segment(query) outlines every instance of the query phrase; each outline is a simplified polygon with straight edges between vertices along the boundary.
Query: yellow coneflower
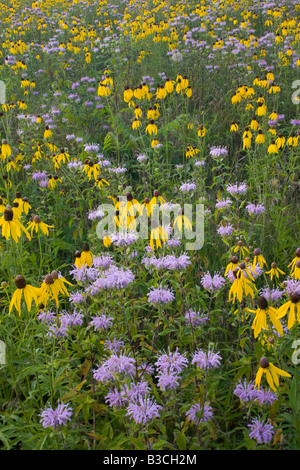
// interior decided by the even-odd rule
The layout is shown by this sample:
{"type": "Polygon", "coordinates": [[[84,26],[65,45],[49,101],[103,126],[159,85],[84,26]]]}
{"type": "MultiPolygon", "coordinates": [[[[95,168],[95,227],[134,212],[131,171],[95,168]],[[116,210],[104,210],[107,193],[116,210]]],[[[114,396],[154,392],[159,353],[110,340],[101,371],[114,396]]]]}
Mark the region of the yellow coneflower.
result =
{"type": "Polygon", "coordinates": [[[69,297],[69,294],[65,285],[66,284],[73,286],[73,284],[72,284],[68,281],[61,275],[56,271],[55,270],[51,272],[52,279],[53,277],[54,285],[55,289],[56,289],[63,295],[65,295],[69,297]]]}
{"type": "Polygon", "coordinates": [[[184,215],[184,211],[181,209],[180,209],[177,216],[176,217],[173,224],[173,230],[175,231],[176,226],[181,233],[182,227],[186,228],[189,230],[192,230],[192,225],[189,219],[184,215]]]}
{"type": "Polygon", "coordinates": [[[231,259],[231,261],[226,267],[224,275],[225,277],[229,271],[233,271],[238,267],[239,261],[237,256],[233,256],[231,259]]]}
{"type": "Polygon", "coordinates": [[[274,261],[272,264],[271,262],[271,267],[270,271],[266,271],[266,274],[270,274],[271,281],[272,279],[273,281],[273,277],[275,277],[279,278],[279,274],[285,274],[282,270],[278,268],[277,264],[274,261]]]}
{"type": "Polygon", "coordinates": [[[140,120],[136,118],[135,117],[132,123],[132,129],[135,130],[142,126],[142,124],[140,120]]]}
{"type": "Polygon", "coordinates": [[[157,126],[155,124],[153,119],[152,118],[149,122],[149,123],[146,128],[146,133],[148,133],[150,135],[157,135],[157,126]]]}
{"type": "Polygon", "coordinates": [[[102,175],[98,175],[96,180],[94,186],[97,186],[100,190],[103,187],[104,183],[109,186],[110,186],[110,185],[105,179],[100,176],[102,175]]]}
{"type": "Polygon", "coordinates": [[[137,120],[142,117],[142,110],[139,106],[135,106],[134,111],[135,117],[137,120]]]}
{"type": "Polygon", "coordinates": [[[288,266],[289,269],[290,267],[290,272],[291,276],[293,276],[295,269],[297,261],[298,262],[300,262],[300,248],[297,248],[295,252],[295,256],[291,262],[288,266]]]}
{"type": "Polygon", "coordinates": [[[186,95],[189,99],[192,95],[192,89],[189,85],[185,90],[186,95]]]}
{"type": "Polygon", "coordinates": [[[85,242],[83,245],[83,246],[81,254],[81,263],[86,265],[89,267],[91,267],[93,262],[94,256],[94,255],[90,250],[89,244],[85,242]]]}
{"type": "Polygon", "coordinates": [[[284,304],[277,310],[277,314],[278,318],[283,318],[288,312],[289,311],[288,323],[287,328],[291,330],[292,326],[296,323],[296,320],[300,325],[300,293],[296,291],[293,291],[289,297],[291,299],[284,304]]]}
{"type": "Polygon", "coordinates": [[[230,132],[237,132],[239,129],[239,127],[237,123],[233,121],[231,124],[230,128],[230,132]]]}
{"type": "Polygon", "coordinates": [[[207,131],[207,129],[202,125],[204,124],[200,124],[198,127],[197,132],[199,137],[204,137],[207,131]]]}
{"type": "Polygon", "coordinates": [[[288,373],[278,368],[268,361],[268,359],[264,357],[261,357],[260,362],[260,366],[256,375],[255,383],[255,387],[259,387],[257,388],[260,389],[260,385],[263,374],[266,374],[266,378],[269,385],[275,392],[277,387],[279,386],[279,378],[278,376],[290,377],[292,376],[288,373]]]}
{"type": "Polygon", "coordinates": [[[239,251],[241,254],[243,258],[247,252],[248,254],[249,252],[249,250],[248,249],[240,239],[235,247],[234,246],[233,252],[236,253],[239,251]]]}
{"type": "Polygon", "coordinates": [[[48,236],[49,234],[49,228],[54,228],[54,226],[46,224],[47,223],[42,222],[40,216],[36,215],[32,217],[30,222],[28,222],[28,226],[27,227],[28,231],[31,230],[31,237],[33,233],[34,230],[37,233],[41,231],[44,235],[48,236]]]}
{"type": "Polygon", "coordinates": [[[250,126],[248,127],[252,128],[250,129],[255,131],[259,128],[259,124],[255,117],[253,117],[251,121],[250,126]]]}
{"type": "Polygon", "coordinates": [[[253,270],[258,263],[259,265],[262,270],[265,264],[267,268],[267,263],[262,254],[261,253],[260,249],[256,248],[258,249],[254,249],[253,253],[254,257],[252,267],[253,265],[253,270]]]}
{"type": "Polygon", "coordinates": [[[270,146],[269,144],[268,150],[267,150],[269,154],[278,154],[279,149],[274,140],[272,140],[270,146]]]}
{"type": "Polygon", "coordinates": [[[254,293],[257,289],[250,279],[254,280],[254,279],[244,263],[240,263],[240,264],[234,271],[233,269],[233,274],[235,278],[229,292],[229,302],[230,300],[233,304],[237,298],[240,303],[243,299],[243,295],[247,296],[249,295],[254,299],[254,293]],[[245,275],[246,273],[250,278],[249,280],[245,275]]]}
{"type": "Polygon", "coordinates": [[[174,89],[174,82],[175,84],[174,80],[172,80],[168,78],[167,77],[165,84],[165,88],[167,92],[168,93],[172,93],[174,89]]]}
{"type": "Polygon", "coordinates": [[[106,233],[103,237],[103,243],[105,247],[109,247],[111,244],[111,240],[110,236],[106,233]]]}
{"type": "Polygon", "coordinates": [[[128,87],[130,86],[125,86],[124,89],[124,95],[123,93],[124,101],[127,103],[129,103],[131,100],[133,96],[133,91],[128,87]]]}
{"type": "Polygon", "coordinates": [[[165,242],[168,241],[168,235],[165,229],[161,226],[154,220],[152,220],[151,223],[150,245],[150,246],[154,252],[154,239],[156,244],[156,248],[160,248],[162,247],[161,242],[161,240],[165,242]]]}
{"type": "Polygon", "coordinates": [[[160,203],[161,205],[165,204],[165,200],[161,197],[158,190],[154,190],[152,199],[151,199],[150,203],[153,207],[154,206],[160,203]]]}
{"type": "Polygon", "coordinates": [[[28,239],[31,239],[30,235],[25,227],[18,220],[14,218],[14,213],[11,207],[7,206],[4,211],[3,215],[0,219],[0,225],[2,228],[2,235],[8,240],[11,236],[17,244],[21,235],[21,231],[23,231],[28,239]]]}
{"type": "Polygon", "coordinates": [[[48,182],[48,188],[52,190],[55,188],[58,182],[62,182],[62,180],[56,175],[53,176],[53,178],[50,174],[48,182]]]}
{"type": "Polygon", "coordinates": [[[4,159],[5,159],[10,157],[12,152],[10,147],[6,139],[3,139],[2,142],[1,149],[1,153],[4,159]]]}
{"type": "Polygon", "coordinates": [[[49,130],[49,126],[46,126],[44,132],[44,139],[47,139],[52,137],[52,132],[50,128],[49,130]]]}
{"type": "Polygon", "coordinates": [[[3,213],[6,207],[4,204],[3,198],[0,198],[0,214],[4,214],[3,213]]]}
{"type": "Polygon", "coordinates": [[[9,308],[9,316],[14,306],[18,312],[20,317],[21,313],[21,301],[23,296],[29,313],[31,309],[33,299],[36,305],[39,303],[37,301],[39,289],[27,284],[25,279],[23,275],[18,275],[14,280],[15,284],[17,288],[12,297],[9,308]]]}
{"type": "Polygon", "coordinates": [[[283,137],[282,133],[279,133],[275,143],[276,143],[276,144],[278,148],[278,149],[283,148],[286,140],[284,136],[283,137]]]}
{"type": "Polygon", "coordinates": [[[251,327],[254,331],[254,336],[256,339],[262,329],[268,329],[267,322],[268,317],[276,330],[281,336],[283,333],[283,329],[281,324],[277,316],[276,309],[270,306],[269,306],[268,302],[264,296],[258,296],[257,303],[258,307],[256,311],[255,310],[256,315],[253,322],[251,327]]]}
{"type": "Polygon", "coordinates": [[[256,138],[256,144],[261,144],[265,143],[265,135],[264,137],[263,132],[260,128],[258,131],[258,134],[256,138]]]}
{"type": "Polygon", "coordinates": [[[57,308],[59,307],[59,303],[58,296],[61,292],[59,283],[54,283],[54,280],[51,274],[47,274],[38,292],[38,303],[43,305],[46,306],[49,300],[55,300],[57,308]]]}

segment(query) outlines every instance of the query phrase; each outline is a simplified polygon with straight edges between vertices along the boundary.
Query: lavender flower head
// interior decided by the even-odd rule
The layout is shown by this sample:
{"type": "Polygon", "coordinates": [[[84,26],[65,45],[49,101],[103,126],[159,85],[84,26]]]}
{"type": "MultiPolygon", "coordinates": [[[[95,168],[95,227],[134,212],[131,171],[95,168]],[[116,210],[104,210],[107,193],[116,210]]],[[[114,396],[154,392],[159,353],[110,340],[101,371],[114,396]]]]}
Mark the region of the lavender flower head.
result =
{"type": "Polygon", "coordinates": [[[191,421],[195,424],[197,425],[202,422],[206,422],[211,420],[213,416],[212,409],[209,403],[205,403],[203,409],[199,403],[192,405],[188,411],[187,411],[186,415],[189,421],[191,421]]]}
{"type": "Polygon", "coordinates": [[[221,359],[222,359],[219,353],[214,353],[212,350],[208,350],[207,354],[206,352],[200,349],[194,353],[192,361],[192,364],[196,364],[196,366],[203,370],[206,370],[219,367],[221,359]]]}
{"type": "Polygon", "coordinates": [[[225,278],[216,272],[212,278],[211,274],[208,272],[202,276],[201,283],[204,288],[212,293],[218,291],[224,286],[225,282],[225,278]]]}
{"type": "Polygon", "coordinates": [[[157,288],[152,287],[150,291],[147,295],[148,298],[148,302],[152,305],[156,305],[165,304],[169,303],[173,301],[175,297],[172,291],[173,290],[162,288],[163,287],[157,288]]]}
{"type": "Polygon", "coordinates": [[[252,420],[251,424],[247,425],[250,429],[249,437],[256,440],[258,444],[262,444],[262,443],[266,444],[270,442],[274,433],[274,429],[273,425],[267,422],[265,422],[261,419],[257,418],[252,420]]]}
{"type": "Polygon", "coordinates": [[[72,413],[72,409],[70,404],[58,403],[58,407],[54,410],[51,406],[46,407],[40,414],[41,418],[40,422],[42,423],[44,428],[50,427],[54,428],[64,426],[67,422],[71,420],[72,413]]]}
{"type": "Polygon", "coordinates": [[[159,412],[163,408],[157,404],[154,400],[148,397],[145,398],[141,397],[135,402],[130,403],[127,409],[127,416],[131,417],[136,423],[141,424],[145,424],[151,420],[160,416],[159,412]]]}

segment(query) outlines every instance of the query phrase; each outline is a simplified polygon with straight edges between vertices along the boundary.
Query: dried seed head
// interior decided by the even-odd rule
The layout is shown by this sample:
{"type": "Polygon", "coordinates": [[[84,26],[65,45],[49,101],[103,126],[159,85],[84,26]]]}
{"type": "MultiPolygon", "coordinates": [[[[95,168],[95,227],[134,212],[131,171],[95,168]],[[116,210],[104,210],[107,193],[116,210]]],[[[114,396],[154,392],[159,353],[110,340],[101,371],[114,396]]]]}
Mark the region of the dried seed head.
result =
{"type": "Polygon", "coordinates": [[[17,275],[15,279],[14,280],[16,287],[20,289],[24,289],[26,286],[26,281],[23,275],[17,275]]]}
{"type": "Polygon", "coordinates": [[[260,360],[260,366],[263,368],[268,368],[269,366],[269,362],[267,358],[266,357],[262,357],[260,360]]]}
{"type": "Polygon", "coordinates": [[[89,245],[86,241],[83,245],[82,251],[89,252],[90,250],[90,249],[89,245]]]}
{"type": "Polygon", "coordinates": [[[14,216],[13,212],[11,208],[7,206],[5,210],[4,211],[4,220],[8,222],[12,221],[13,220],[13,216],[14,216]]]}
{"type": "Polygon", "coordinates": [[[24,202],[28,202],[28,198],[27,197],[23,197],[22,201],[24,202]]]}
{"type": "Polygon", "coordinates": [[[129,192],[127,193],[126,194],[127,201],[132,201],[133,200],[133,196],[132,193],[129,192]]]}
{"type": "Polygon", "coordinates": [[[250,263],[251,262],[251,258],[250,257],[246,257],[245,259],[245,263],[250,263]]]}
{"type": "Polygon", "coordinates": [[[261,296],[259,296],[257,300],[258,307],[263,310],[266,310],[268,307],[268,302],[265,297],[261,296]]]}
{"type": "Polygon", "coordinates": [[[53,284],[54,282],[54,280],[51,274],[47,274],[45,277],[44,282],[49,285],[53,284]]]}
{"type": "Polygon", "coordinates": [[[240,247],[242,247],[244,245],[242,241],[240,241],[242,240],[238,241],[237,245],[240,247]]]}
{"type": "Polygon", "coordinates": [[[298,291],[293,291],[290,295],[290,299],[292,303],[298,303],[300,300],[300,292],[298,291]]]}
{"type": "Polygon", "coordinates": [[[16,198],[21,198],[21,192],[20,191],[16,191],[16,198]]]}

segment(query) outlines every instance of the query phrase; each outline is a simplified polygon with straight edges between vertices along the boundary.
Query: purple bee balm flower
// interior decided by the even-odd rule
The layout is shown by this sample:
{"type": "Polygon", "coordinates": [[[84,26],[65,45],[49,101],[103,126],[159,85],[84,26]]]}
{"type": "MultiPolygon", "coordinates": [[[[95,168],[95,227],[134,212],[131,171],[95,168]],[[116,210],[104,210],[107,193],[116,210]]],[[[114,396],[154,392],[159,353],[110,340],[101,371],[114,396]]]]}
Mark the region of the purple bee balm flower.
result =
{"type": "Polygon", "coordinates": [[[59,338],[64,338],[68,336],[69,332],[67,327],[63,325],[59,326],[55,325],[51,325],[47,334],[47,336],[59,338]]]}
{"type": "Polygon", "coordinates": [[[204,422],[210,421],[213,417],[212,409],[209,403],[205,403],[203,408],[200,404],[195,404],[191,406],[189,410],[187,411],[186,415],[189,421],[192,421],[193,423],[198,425],[199,423],[204,422]]]}
{"type": "Polygon", "coordinates": [[[98,276],[99,275],[98,271],[94,268],[89,268],[85,265],[79,268],[76,267],[76,268],[70,271],[70,275],[71,273],[77,282],[87,283],[86,282],[95,280],[98,276]]]}
{"type": "Polygon", "coordinates": [[[208,315],[200,315],[200,311],[197,312],[192,310],[188,310],[185,314],[185,318],[190,325],[194,326],[198,326],[206,323],[209,319],[208,315]]]}
{"type": "Polygon", "coordinates": [[[112,339],[114,340],[109,340],[109,339],[104,342],[104,348],[107,350],[115,352],[119,352],[120,350],[124,348],[125,345],[123,341],[115,338],[112,339]]]}
{"type": "Polygon", "coordinates": [[[233,233],[234,229],[233,225],[229,223],[228,223],[224,225],[222,224],[220,224],[217,230],[218,234],[222,236],[222,237],[226,237],[231,235],[233,233]]]}
{"type": "Polygon", "coordinates": [[[84,297],[83,293],[79,291],[76,292],[70,295],[69,300],[72,303],[83,303],[85,298],[84,297]]]}
{"type": "Polygon", "coordinates": [[[205,289],[211,292],[215,292],[219,290],[224,286],[225,282],[225,278],[216,272],[212,278],[211,274],[208,272],[203,275],[201,279],[201,283],[204,288],[205,289]]]}
{"type": "Polygon", "coordinates": [[[116,408],[118,408],[122,407],[126,405],[128,401],[127,393],[127,389],[124,385],[120,392],[118,391],[116,387],[107,394],[105,398],[105,402],[109,404],[109,406],[116,408]]]}
{"type": "Polygon", "coordinates": [[[150,387],[148,383],[144,381],[143,381],[136,383],[131,383],[128,390],[128,397],[130,401],[137,401],[141,398],[147,396],[150,391],[150,387]]]}
{"type": "Polygon", "coordinates": [[[180,191],[185,192],[189,192],[194,191],[197,187],[197,185],[195,183],[191,182],[187,182],[182,184],[181,185],[179,188],[180,191]]]}
{"type": "Polygon", "coordinates": [[[113,323],[113,317],[107,316],[103,314],[103,315],[96,317],[92,317],[92,321],[90,323],[91,326],[93,326],[95,331],[97,331],[101,329],[107,329],[111,327],[113,323]]]}
{"type": "Polygon", "coordinates": [[[38,315],[38,319],[43,323],[51,323],[56,319],[56,315],[54,312],[43,310],[38,315]]]}
{"type": "Polygon", "coordinates": [[[266,298],[267,301],[271,301],[276,302],[281,299],[284,293],[284,291],[280,291],[280,289],[276,287],[272,287],[272,289],[268,288],[270,287],[266,287],[261,290],[260,295],[266,298]]]}
{"type": "Polygon", "coordinates": [[[257,391],[257,396],[256,401],[261,405],[273,405],[274,402],[278,400],[278,398],[277,394],[270,389],[266,390],[260,389],[256,389],[257,391]]]}
{"type": "Polygon", "coordinates": [[[135,402],[130,403],[127,409],[127,416],[130,416],[136,423],[141,424],[145,424],[149,421],[160,416],[159,411],[163,408],[157,404],[154,400],[148,397],[142,397],[135,402]]]}
{"type": "Polygon", "coordinates": [[[218,200],[215,206],[218,210],[219,209],[229,208],[232,203],[232,201],[231,200],[227,198],[228,199],[222,199],[218,200]]]}
{"type": "Polygon", "coordinates": [[[124,354],[117,355],[113,353],[106,361],[95,370],[93,371],[93,375],[96,380],[103,383],[115,379],[115,374],[119,374],[131,376],[135,373],[135,360],[129,357],[124,354]]]}
{"type": "Polygon", "coordinates": [[[82,325],[83,321],[83,313],[75,311],[74,309],[74,313],[72,314],[70,314],[66,312],[61,315],[60,320],[61,327],[63,327],[67,328],[71,326],[78,326],[82,325]]]}
{"type": "Polygon", "coordinates": [[[47,178],[47,174],[44,172],[37,171],[37,172],[32,173],[32,178],[35,180],[43,180],[47,178]]]}
{"type": "Polygon", "coordinates": [[[251,424],[248,425],[251,431],[250,430],[249,437],[252,439],[256,439],[257,443],[262,444],[262,443],[266,444],[270,442],[274,433],[274,429],[273,425],[267,422],[265,422],[261,419],[257,418],[252,420],[251,424]]]}
{"type": "Polygon", "coordinates": [[[97,210],[91,210],[88,215],[88,219],[91,220],[100,219],[105,215],[104,211],[100,209],[95,209],[97,210]]]}
{"type": "Polygon", "coordinates": [[[45,408],[40,415],[41,417],[40,421],[44,428],[50,427],[54,428],[59,427],[66,425],[67,421],[71,421],[72,412],[73,414],[70,404],[58,403],[58,407],[54,410],[51,406],[45,408]]]}
{"type": "Polygon", "coordinates": [[[148,299],[148,302],[152,305],[158,305],[165,304],[169,303],[173,301],[175,297],[172,291],[173,290],[162,288],[156,288],[152,287],[150,291],[147,295],[148,299]]]}
{"type": "Polygon", "coordinates": [[[255,205],[254,203],[250,203],[246,206],[246,210],[247,208],[249,214],[254,215],[258,215],[265,212],[265,207],[261,204],[259,204],[255,205]]]}
{"type": "Polygon", "coordinates": [[[112,256],[110,255],[105,254],[101,255],[94,257],[93,261],[93,265],[95,268],[99,268],[108,269],[109,267],[113,262],[112,256]]]}
{"type": "Polygon", "coordinates": [[[288,295],[292,294],[292,292],[299,292],[300,294],[300,279],[287,279],[282,285],[284,286],[285,290],[288,295]]]}
{"type": "Polygon", "coordinates": [[[170,373],[162,372],[162,373],[156,376],[157,379],[158,377],[158,384],[157,382],[158,388],[159,386],[162,391],[171,390],[172,390],[178,387],[179,385],[180,376],[174,373],[170,373]]]}
{"type": "Polygon", "coordinates": [[[224,157],[228,154],[228,151],[226,147],[215,146],[210,149],[210,154],[212,157],[217,159],[220,158],[220,159],[224,157]]]}
{"type": "Polygon", "coordinates": [[[238,195],[243,194],[247,192],[247,186],[245,182],[238,184],[239,183],[233,184],[231,184],[227,185],[226,190],[228,192],[232,195],[238,195]]]}
{"type": "Polygon", "coordinates": [[[45,188],[48,187],[49,181],[47,180],[41,180],[39,184],[39,185],[41,188],[45,188]]]}
{"type": "Polygon", "coordinates": [[[95,281],[94,286],[98,289],[121,289],[126,287],[131,284],[134,280],[134,275],[130,269],[126,268],[119,268],[114,265],[110,265],[108,269],[100,273],[100,277],[95,281]]]}
{"type": "Polygon", "coordinates": [[[94,143],[90,144],[85,144],[84,146],[84,150],[87,152],[91,152],[98,153],[99,151],[99,145],[94,143]]]}
{"type": "Polygon", "coordinates": [[[155,365],[159,371],[168,373],[170,372],[174,372],[177,374],[181,372],[186,367],[188,363],[188,359],[183,355],[178,352],[178,348],[176,348],[175,352],[171,353],[173,352],[168,351],[168,353],[164,353],[159,356],[157,362],[156,360],[155,365]]]}
{"type": "Polygon", "coordinates": [[[221,357],[219,353],[215,353],[211,350],[207,350],[209,351],[207,353],[200,349],[194,353],[192,361],[192,364],[196,364],[196,366],[203,370],[206,370],[219,367],[220,363],[221,357]]]}
{"type": "Polygon", "coordinates": [[[244,382],[239,382],[236,386],[233,393],[242,401],[247,402],[258,399],[257,398],[257,389],[254,388],[255,385],[253,381],[247,382],[245,379],[244,382]]]}

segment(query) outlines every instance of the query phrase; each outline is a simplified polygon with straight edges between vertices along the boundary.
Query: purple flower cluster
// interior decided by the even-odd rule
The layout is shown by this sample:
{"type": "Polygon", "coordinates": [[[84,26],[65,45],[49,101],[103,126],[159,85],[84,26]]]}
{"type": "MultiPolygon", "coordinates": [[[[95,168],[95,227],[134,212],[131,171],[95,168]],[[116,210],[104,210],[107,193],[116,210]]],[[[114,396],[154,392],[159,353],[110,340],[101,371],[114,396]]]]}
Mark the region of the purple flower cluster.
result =
{"type": "Polygon", "coordinates": [[[155,364],[158,374],[155,378],[158,378],[158,385],[163,391],[167,390],[171,390],[175,388],[179,385],[180,374],[187,365],[189,360],[183,355],[179,353],[177,348],[175,352],[173,353],[170,352],[161,354],[158,358],[155,364]]]}
{"type": "Polygon", "coordinates": [[[205,403],[203,407],[198,403],[193,405],[192,405],[188,411],[187,411],[186,415],[189,421],[191,421],[195,424],[197,425],[200,423],[210,421],[213,417],[212,407],[211,407],[209,403],[205,403]]]}
{"type": "Polygon", "coordinates": [[[239,183],[233,184],[231,184],[227,185],[226,190],[228,192],[232,195],[238,195],[245,194],[247,191],[247,184],[245,182],[238,184],[239,183]]]}
{"type": "Polygon", "coordinates": [[[191,264],[189,255],[183,254],[177,258],[173,255],[168,255],[157,258],[153,255],[150,257],[143,257],[142,262],[146,267],[153,266],[158,270],[162,269],[177,270],[182,270],[187,268],[191,264]]]}
{"type": "Polygon", "coordinates": [[[148,302],[152,305],[156,305],[167,304],[173,301],[175,297],[173,291],[169,289],[161,288],[163,287],[157,288],[152,287],[147,295],[148,299],[148,302]]]}
{"type": "Polygon", "coordinates": [[[243,402],[250,402],[254,401],[259,403],[261,405],[271,405],[278,399],[277,394],[271,391],[270,389],[266,390],[255,388],[255,383],[252,381],[247,382],[247,380],[241,381],[241,379],[236,386],[233,393],[243,402]]]}
{"type": "Polygon", "coordinates": [[[109,381],[115,381],[118,375],[127,376],[132,376],[135,371],[135,361],[134,359],[123,354],[115,355],[117,354],[112,354],[108,359],[103,362],[97,369],[93,371],[93,375],[96,380],[102,383],[105,383],[109,381]]]}
{"type": "Polygon", "coordinates": [[[211,350],[208,350],[208,352],[202,351],[204,350],[199,349],[194,353],[192,361],[192,364],[194,364],[198,367],[203,370],[208,370],[210,369],[219,367],[221,359],[222,359],[219,353],[215,353],[211,350]]]}
{"type": "Polygon", "coordinates": [[[194,327],[195,326],[196,327],[204,324],[208,322],[209,318],[208,315],[202,314],[200,314],[200,311],[197,312],[190,309],[185,314],[185,318],[190,325],[194,327]]]}
{"type": "Polygon", "coordinates": [[[273,425],[267,422],[265,422],[261,419],[257,418],[252,420],[251,424],[247,425],[250,429],[249,437],[256,440],[258,444],[262,444],[262,443],[266,444],[270,442],[274,434],[274,429],[273,425]]]}
{"type": "Polygon", "coordinates": [[[50,406],[46,407],[41,414],[41,418],[40,422],[41,422],[44,428],[50,427],[54,428],[59,427],[66,425],[67,421],[71,421],[72,412],[73,414],[70,404],[58,403],[57,409],[54,409],[50,406]]]}
{"type": "Polygon", "coordinates": [[[218,273],[215,273],[213,277],[212,278],[211,274],[208,272],[203,275],[201,279],[201,283],[204,288],[212,293],[218,291],[224,286],[225,282],[225,278],[218,273]]]}

